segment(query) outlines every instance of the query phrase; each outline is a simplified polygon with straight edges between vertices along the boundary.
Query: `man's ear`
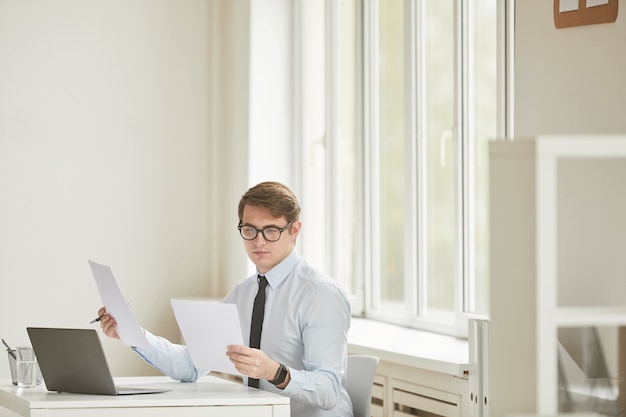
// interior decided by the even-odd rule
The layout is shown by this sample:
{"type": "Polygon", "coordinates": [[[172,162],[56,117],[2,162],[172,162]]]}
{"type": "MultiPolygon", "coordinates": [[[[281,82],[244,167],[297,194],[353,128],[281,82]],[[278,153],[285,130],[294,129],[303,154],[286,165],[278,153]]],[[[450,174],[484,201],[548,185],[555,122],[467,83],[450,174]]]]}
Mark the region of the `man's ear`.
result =
{"type": "Polygon", "coordinates": [[[291,226],[291,235],[295,237],[297,237],[299,234],[302,226],[302,222],[300,220],[296,220],[298,221],[293,222],[291,226]]]}

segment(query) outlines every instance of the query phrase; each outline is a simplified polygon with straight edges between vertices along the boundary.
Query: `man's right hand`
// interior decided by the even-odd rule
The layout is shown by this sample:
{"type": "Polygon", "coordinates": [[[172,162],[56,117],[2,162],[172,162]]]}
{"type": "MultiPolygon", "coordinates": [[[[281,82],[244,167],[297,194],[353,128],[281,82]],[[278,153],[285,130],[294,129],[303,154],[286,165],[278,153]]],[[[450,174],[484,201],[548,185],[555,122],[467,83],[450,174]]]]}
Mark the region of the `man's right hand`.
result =
{"type": "Polygon", "coordinates": [[[118,335],[116,330],[117,324],[114,318],[105,311],[107,310],[103,307],[98,310],[98,317],[100,317],[100,325],[105,335],[109,337],[115,338],[119,339],[119,335],[118,335]]]}

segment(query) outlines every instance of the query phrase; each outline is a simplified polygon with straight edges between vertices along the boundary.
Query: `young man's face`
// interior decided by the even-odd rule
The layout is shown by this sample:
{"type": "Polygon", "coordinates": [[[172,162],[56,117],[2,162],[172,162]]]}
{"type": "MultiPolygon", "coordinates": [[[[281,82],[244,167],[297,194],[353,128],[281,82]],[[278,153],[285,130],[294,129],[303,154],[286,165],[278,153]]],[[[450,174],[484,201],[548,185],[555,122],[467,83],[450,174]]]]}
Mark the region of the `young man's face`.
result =
{"type": "MultiPolygon", "coordinates": [[[[280,235],[280,239],[274,242],[270,242],[265,239],[260,231],[254,240],[243,240],[246,251],[250,259],[256,266],[260,273],[264,274],[286,258],[294,248],[296,239],[300,229],[301,221],[296,221],[280,235]]],[[[266,209],[256,206],[245,205],[244,209],[241,224],[251,226],[258,229],[263,229],[269,226],[280,228],[284,228],[288,222],[284,216],[280,218],[274,218],[266,209]]]]}

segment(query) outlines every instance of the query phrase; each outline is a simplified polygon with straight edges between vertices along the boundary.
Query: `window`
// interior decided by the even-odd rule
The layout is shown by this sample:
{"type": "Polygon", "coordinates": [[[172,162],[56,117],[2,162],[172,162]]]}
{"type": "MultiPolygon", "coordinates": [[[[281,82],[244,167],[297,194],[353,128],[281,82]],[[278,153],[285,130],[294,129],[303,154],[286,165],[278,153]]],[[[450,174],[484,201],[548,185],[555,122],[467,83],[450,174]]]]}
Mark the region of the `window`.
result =
{"type": "Polygon", "coordinates": [[[466,333],[465,312],[488,314],[487,148],[488,140],[505,135],[503,77],[505,68],[503,51],[505,4],[496,0],[473,1],[469,0],[339,0],[296,3],[297,29],[296,103],[300,103],[296,136],[300,138],[302,204],[306,227],[317,233],[302,233],[301,249],[315,265],[324,265],[328,273],[338,280],[352,297],[353,313],[380,320],[458,335],[466,333]]]}

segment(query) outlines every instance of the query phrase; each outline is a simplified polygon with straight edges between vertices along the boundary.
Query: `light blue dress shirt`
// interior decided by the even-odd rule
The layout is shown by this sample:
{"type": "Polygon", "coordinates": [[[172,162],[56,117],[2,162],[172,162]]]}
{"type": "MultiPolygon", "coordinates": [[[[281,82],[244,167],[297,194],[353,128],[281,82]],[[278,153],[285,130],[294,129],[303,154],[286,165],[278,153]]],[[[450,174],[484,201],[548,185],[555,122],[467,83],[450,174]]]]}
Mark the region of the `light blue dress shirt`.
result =
{"type": "MultiPolygon", "coordinates": [[[[294,249],[288,257],[265,274],[269,284],[266,290],[265,313],[260,347],[270,358],[289,367],[291,380],[284,390],[280,390],[266,380],[260,379],[260,389],[289,396],[291,400],[291,415],[295,417],[353,417],[352,406],[346,390],[347,338],[351,315],[349,302],[340,287],[331,279],[309,265],[294,249]]],[[[134,348],[147,362],[175,380],[191,382],[208,372],[195,368],[186,347],[172,343],[146,331],[146,335],[151,345],[150,349],[134,348]]],[[[247,342],[249,337],[253,304],[258,288],[256,273],[237,284],[222,302],[237,304],[242,328],[243,340],[247,342]]],[[[248,384],[245,376],[243,384],[248,384]]]]}

